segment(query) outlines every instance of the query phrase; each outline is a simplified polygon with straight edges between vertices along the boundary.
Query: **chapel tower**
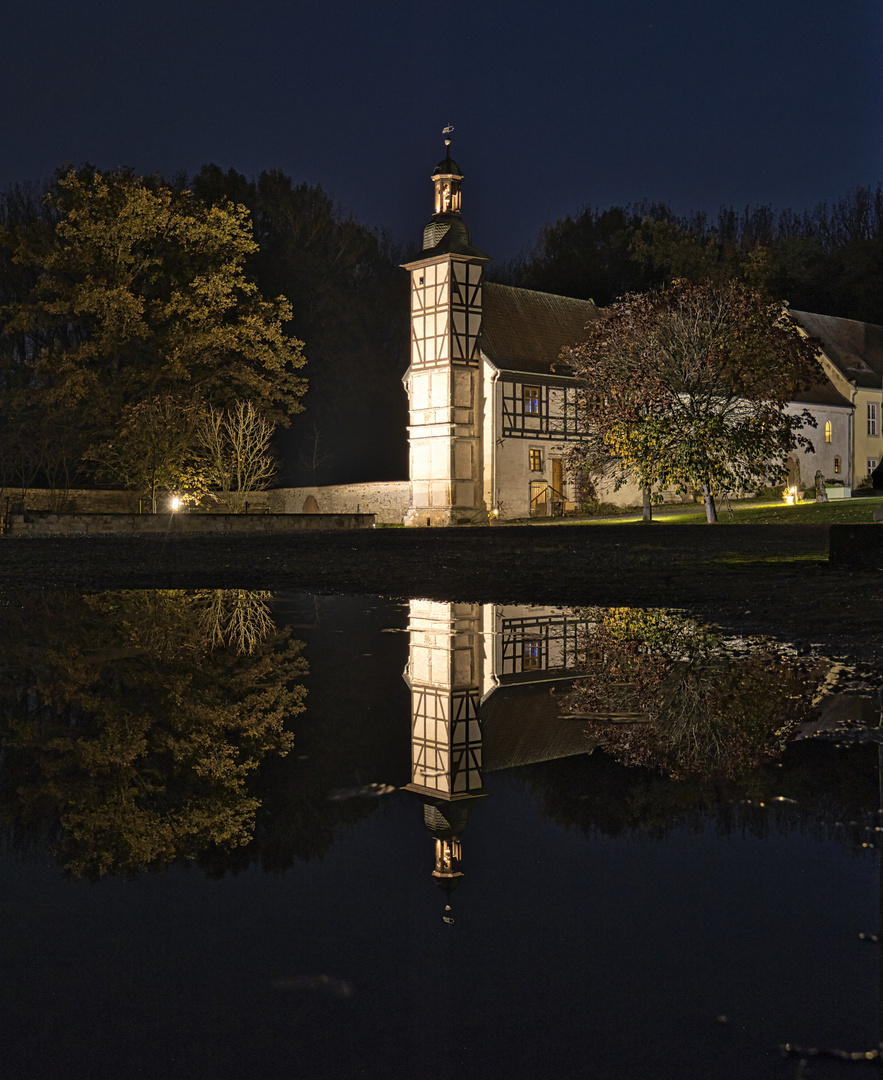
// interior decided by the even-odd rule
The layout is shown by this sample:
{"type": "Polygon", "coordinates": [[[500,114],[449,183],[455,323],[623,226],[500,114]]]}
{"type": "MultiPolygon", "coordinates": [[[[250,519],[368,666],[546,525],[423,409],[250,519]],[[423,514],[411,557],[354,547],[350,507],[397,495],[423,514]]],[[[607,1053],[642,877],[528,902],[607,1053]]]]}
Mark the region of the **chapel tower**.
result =
{"type": "Polygon", "coordinates": [[[433,171],[435,211],[424,231],[422,256],[404,266],[411,274],[411,358],[405,381],[409,399],[409,452],[410,504],[404,524],[414,526],[444,526],[466,521],[488,521],[482,488],[482,423],[484,406],[480,351],[482,315],[482,268],[491,258],[472,244],[471,233],[461,214],[462,171],[450,155],[450,138],[445,138],[446,156],[433,171]]]}

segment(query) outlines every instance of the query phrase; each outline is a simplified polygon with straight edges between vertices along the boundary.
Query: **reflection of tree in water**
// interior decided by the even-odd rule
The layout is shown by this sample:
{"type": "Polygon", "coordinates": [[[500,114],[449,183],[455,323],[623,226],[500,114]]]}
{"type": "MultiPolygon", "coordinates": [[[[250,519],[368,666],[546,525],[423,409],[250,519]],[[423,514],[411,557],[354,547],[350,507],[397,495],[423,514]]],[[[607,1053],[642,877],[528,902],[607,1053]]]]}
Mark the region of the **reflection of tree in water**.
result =
{"type": "Polygon", "coordinates": [[[232,648],[237,652],[251,655],[259,644],[275,631],[275,625],[267,603],[271,593],[242,590],[213,590],[198,594],[198,604],[200,611],[200,624],[212,648],[219,646],[232,648]]]}
{"type": "Polygon", "coordinates": [[[604,754],[583,755],[523,767],[512,776],[536,795],[546,816],[562,826],[609,837],[642,836],[659,839],[673,829],[703,831],[712,827],[719,835],[767,836],[774,832],[796,830],[815,839],[832,838],[861,853],[863,843],[874,840],[878,789],[877,746],[855,746],[846,751],[825,740],[806,740],[790,744],[781,760],[766,762],[738,778],[710,779],[694,776],[675,781],[655,768],[625,766],[604,754]]]}
{"type": "Polygon", "coordinates": [[[767,760],[780,756],[793,732],[810,717],[815,663],[784,652],[781,647],[761,639],[727,640],[688,617],[659,609],[612,608],[595,610],[583,641],[586,671],[563,701],[565,711],[590,721],[589,739],[623,764],[656,767],[673,778],[702,777],[730,778],[745,774],[767,760]]]}
{"type": "Polygon", "coordinates": [[[7,823],[50,833],[54,850],[73,874],[131,873],[216,851],[230,851],[250,842],[259,804],[249,780],[264,758],[288,754],[293,742],[284,721],[303,710],[305,662],[300,655],[301,644],[275,629],[263,594],[132,590],[91,595],[33,594],[11,608],[0,642],[0,707],[7,772],[3,810],[7,823]]]}

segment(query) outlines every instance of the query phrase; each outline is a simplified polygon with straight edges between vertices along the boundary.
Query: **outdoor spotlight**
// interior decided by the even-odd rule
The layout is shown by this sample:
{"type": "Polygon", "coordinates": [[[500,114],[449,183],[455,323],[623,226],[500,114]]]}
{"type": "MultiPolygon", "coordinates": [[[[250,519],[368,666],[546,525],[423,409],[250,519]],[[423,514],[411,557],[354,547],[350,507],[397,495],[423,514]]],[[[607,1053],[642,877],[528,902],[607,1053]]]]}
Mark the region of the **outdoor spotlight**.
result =
{"type": "Polygon", "coordinates": [[[174,511],[178,510],[180,506],[180,498],[177,496],[173,496],[171,500],[171,510],[174,511]]]}

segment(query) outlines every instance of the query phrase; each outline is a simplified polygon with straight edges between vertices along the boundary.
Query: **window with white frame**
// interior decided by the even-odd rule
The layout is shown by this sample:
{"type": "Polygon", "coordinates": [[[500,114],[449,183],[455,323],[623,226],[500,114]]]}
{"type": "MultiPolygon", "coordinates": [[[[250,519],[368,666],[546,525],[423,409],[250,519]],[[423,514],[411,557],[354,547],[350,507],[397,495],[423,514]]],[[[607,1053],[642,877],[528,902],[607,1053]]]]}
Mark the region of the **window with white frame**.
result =
{"type": "Polygon", "coordinates": [[[867,406],[867,434],[875,437],[878,433],[878,420],[877,403],[869,402],[867,406]]]}
{"type": "Polygon", "coordinates": [[[540,388],[535,386],[523,386],[522,393],[523,410],[526,415],[540,415],[540,388]]]}
{"type": "Polygon", "coordinates": [[[877,467],[878,463],[878,460],[873,458],[867,458],[867,475],[871,475],[877,467]]]}

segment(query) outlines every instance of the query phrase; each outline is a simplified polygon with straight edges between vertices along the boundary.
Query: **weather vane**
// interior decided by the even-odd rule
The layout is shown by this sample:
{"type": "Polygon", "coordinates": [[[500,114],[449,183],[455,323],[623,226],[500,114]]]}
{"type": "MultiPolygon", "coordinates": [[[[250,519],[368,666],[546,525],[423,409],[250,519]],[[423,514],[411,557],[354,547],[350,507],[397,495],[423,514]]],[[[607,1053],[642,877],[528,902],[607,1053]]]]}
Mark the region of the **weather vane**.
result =
{"type": "Polygon", "coordinates": [[[450,147],[451,141],[450,135],[454,132],[454,126],[449,124],[443,128],[443,135],[448,136],[445,140],[445,145],[450,147]]]}

